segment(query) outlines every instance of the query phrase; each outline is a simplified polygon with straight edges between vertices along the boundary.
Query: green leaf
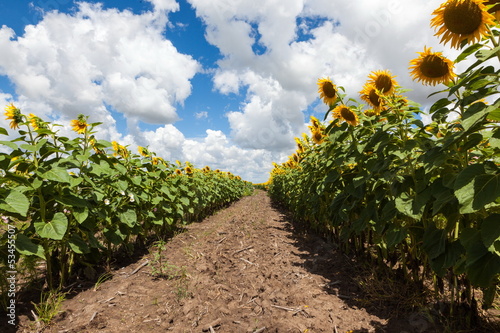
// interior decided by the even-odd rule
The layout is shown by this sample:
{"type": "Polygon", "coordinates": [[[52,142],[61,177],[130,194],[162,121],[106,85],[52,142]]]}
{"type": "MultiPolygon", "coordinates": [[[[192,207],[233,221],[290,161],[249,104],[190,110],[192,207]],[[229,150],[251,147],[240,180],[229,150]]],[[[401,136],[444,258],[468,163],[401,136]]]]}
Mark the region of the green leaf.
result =
{"type": "Polygon", "coordinates": [[[130,227],[134,227],[137,222],[137,216],[135,210],[130,209],[126,211],[118,213],[118,218],[124,223],[130,227]]]}
{"type": "Polygon", "coordinates": [[[53,217],[52,221],[46,223],[44,222],[34,222],[35,229],[39,236],[43,238],[47,238],[57,240],[61,240],[64,236],[67,230],[68,226],[68,221],[66,216],[62,213],[58,212],[53,217]]]}
{"type": "Polygon", "coordinates": [[[75,253],[82,254],[90,253],[90,249],[86,242],[77,234],[73,234],[68,241],[68,245],[69,244],[71,248],[75,253]]]}
{"type": "Polygon", "coordinates": [[[485,219],[481,225],[481,237],[485,247],[489,248],[493,245],[495,241],[500,240],[500,214],[496,213],[489,216],[485,219]]]}
{"type": "Polygon", "coordinates": [[[496,108],[487,115],[487,119],[495,121],[500,121],[500,108],[496,108]]]}
{"type": "Polygon", "coordinates": [[[54,167],[49,170],[41,175],[44,178],[48,180],[65,183],[71,183],[71,177],[68,172],[67,169],[58,167],[54,167]]]}
{"type": "Polygon", "coordinates": [[[10,148],[14,150],[18,149],[17,143],[16,145],[14,142],[8,141],[0,141],[0,144],[2,144],[9,147],[10,148]]]}
{"type": "Polygon", "coordinates": [[[387,247],[390,248],[398,244],[405,239],[408,233],[408,230],[404,227],[399,226],[392,223],[386,233],[387,247]]]}
{"type": "Polygon", "coordinates": [[[488,252],[472,264],[468,265],[467,270],[467,275],[472,285],[477,287],[486,288],[491,287],[494,283],[498,274],[500,274],[500,257],[492,253],[488,252]]]}
{"type": "Polygon", "coordinates": [[[105,228],[103,233],[108,241],[115,245],[119,245],[122,244],[126,237],[119,229],[115,230],[105,228]]]}
{"type": "Polygon", "coordinates": [[[46,259],[43,247],[41,245],[33,243],[30,238],[29,238],[23,234],[17,234],[16,237],[16,248],[18,252],[24,255],[35,255],[43,259],[46,259]]]}
{"type": "Polygon", "coordinates": [[[479,164],[475,164],[467,167],[458,175],[454,186],[455,190],[455,194],[461,205],[460,210],[462,214],[475,212],[490,203],[495,201],[500,195],[500,174],[487,174],[483,165],[479,164]]]}
{"type": "Polygon", "coordinates": [[[460,62],[466,58],[471,54],[482,48],[484,46],[481,44],[477,43],[468,47],[456,58],[455,63],[459,63],[460,62]]]}
{"type": "Polygon", "coordinates": [[[489,203],[493,202],[500,197],[500,174],[493,175],[489,174],[476,176],[474,184],[474,194],[473,207],[475,210],[479,210],[489,203]]]}
{"type": "Polygon", "coordinates": [[[188,207],[190,205],[190,201],[189,199],[185,197],[181,197],[180,200],[185,207],[188,207]]]}
{"type": "Polygon", "coordinates": [[[74,217],[79,224],[83,223],[87,218],[89,214],[89,210],[88,207],[73,207],[72,209],[72,213],[74,217]]]}
{"type": "Polygon", "coordinates": [[[446,231],[441,229],[437,229],[433,224],[426,228],[423,238],[423,242],[422,246],[424,250],[428,255],[430,259],[433,259],[444,253],[446,248],[446,231]]]}
{"type": "Polygon", "coordinates": [[[114,165],[114,168],[123,175],[127,174],[127,170],[126,167],[125,167],[121,164],[118,163],[114,165]]]}
{"type": "Polygon", "coordinates": [[[8,133],[6,129],[2,127],[0,127],[0,134],[4,135],[8,135],[8,133]]]}
{"type": "Polygon", "coordinates": [[[15,190],[8,190],[9,194],[2,200],[3,202],[0,201],[0,209],[13,213],[19,214],[24,217],[26,217],[30,204],[29,200],[24,194],[19,192],[15,190]]]}

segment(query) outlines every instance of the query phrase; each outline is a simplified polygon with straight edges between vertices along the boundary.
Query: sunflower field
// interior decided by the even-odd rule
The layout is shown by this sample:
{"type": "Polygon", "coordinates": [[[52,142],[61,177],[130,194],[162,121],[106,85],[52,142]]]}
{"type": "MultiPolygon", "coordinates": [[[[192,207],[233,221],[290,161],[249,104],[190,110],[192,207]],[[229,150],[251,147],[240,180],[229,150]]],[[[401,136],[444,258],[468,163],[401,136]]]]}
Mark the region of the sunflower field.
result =
{"type": "Polygon", "coordinates": [[[491,306],[498,291],[500,271],[500,118],[499,78],[500,42],[500,6],[497,1],[449,0],[434,11],[431,23],[442,43],[462,51],[454,62],[426,47],[409,65],[410,74],[416,80],[428,85],[443,84],[443,89],[435,93],[443,96],[429,108],[430,123],[424,124],[420,106],[404,97],[406,90],[399,86],[391,72],[384,70],[372,72],[359,93],[361,101],[346,98],[344,89],[327,78],[318,79],[319,96],[329,107],[323,121],[311,117],[310,133],[296,139],[297,151],[284,163],[274,165],[269,182],[269,192],[272,198],[284,204],[298,220],[304,221],[334,240],[344,251],[367,256],[371,260],[403,272],[405,278],[423,285],[424,281],[433,281],[435,291],[449,297],[452,305],[459,303],[476,306],[474,289],[482,290],[484,308],[491,306]],[[454,73],[454,65],[468,59],[470,66],[461,74],[454,73]]]}
{"type": "MultiPolygon", "coordinates": [[[[95,139],[95,129],[100,123],[87,124],[87,118],[81,115],[70,123],[79,136],[72,139],[58,135],[55,124],[49,123],[31,114],[27,116],[12,104],[4,109],[12,130],[16,130],[19,136],[14,140],[0,142],[11,153],[0,153],[0,209],[4,225],[15,225],[15,256],[8,232],[3,228],[0,233],[0,268],[3,277],[6,271],[21,271],[32,263],[45,262],[47,284],[54,289],[56,281],[62,287],[75,267],[93,270],[96,265],[110,259],[119,248],[132,252],[134,244],[145,242],[151,237],[162,238],[168,236],[178,226],[201,218],[253,191],[252,184],[230,173],[212,170],[207,166],[202,169],[196,169],[188,162],[169,163],[144,147],[138,147],[138,154],[133,154],[128,148],[117,143],[95,139]],[[16,264],[8,263],[9,254],[16,257],[16,264]]],[[[0,127],[0,135],[8,135],[8,131],[0,127]]]]}

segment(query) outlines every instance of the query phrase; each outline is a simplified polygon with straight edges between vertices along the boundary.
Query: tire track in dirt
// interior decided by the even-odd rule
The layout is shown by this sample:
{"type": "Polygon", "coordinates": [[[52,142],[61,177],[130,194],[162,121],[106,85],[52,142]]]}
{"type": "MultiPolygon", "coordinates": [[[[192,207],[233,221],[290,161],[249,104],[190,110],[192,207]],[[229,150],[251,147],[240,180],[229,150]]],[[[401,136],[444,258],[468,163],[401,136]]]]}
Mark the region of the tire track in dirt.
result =
{"type": "MultiPolygon", "coordinates": [[[[255,195],[246,197],[200,222],[187,226],[187,230],[171,238],[162,254],[162,264],[166,273],[165,279],[152,277],[153,268],[149,265],[140,266],[147,260],[154,262],[154,257],[150,254],[133,264],[113,272],[113,279],[102,283],[97,291],[86,290],[65,301],[61,313],[44,332],[211,332],[344,332],[351,330],[358,332],[422,332],[417,326],[409,326],[407,320],[391,318],[390,308],[379,308],[375,313],[362,308],[356,300],[359,292],[353,279],[354,268],[350,259],[335,251],[335,247],[312,233],[298,232],[284,214],[272,206],[266,192],[256,191],[255,195]],[[133,275],[128,275],[140,267],[133,275]]],[[[31,332],[27,321],[20,331],[31,332]]]]}

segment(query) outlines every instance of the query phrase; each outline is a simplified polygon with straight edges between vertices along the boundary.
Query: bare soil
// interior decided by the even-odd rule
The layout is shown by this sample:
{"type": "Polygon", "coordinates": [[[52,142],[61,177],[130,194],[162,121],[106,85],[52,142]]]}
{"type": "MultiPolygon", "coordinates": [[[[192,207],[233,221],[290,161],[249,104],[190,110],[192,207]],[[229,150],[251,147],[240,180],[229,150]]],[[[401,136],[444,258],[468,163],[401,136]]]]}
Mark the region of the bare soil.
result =
{"type": "Polygon", "coordinates": [[[32,332],[38,330],[45,332],[284,332],[388,332],[406,333],[439,331],[422,312],[400,312],[392,301],[367,307],[366,297],[359,285],[361,270],[353,259],[338,252],[333,244],[291,222],[284,212],[273,206],[265,192],[257,190],[255,195],[246,197],[200,222],[188,225],[185,231],[176,235],[165,244],[160,263],[155,248],[125,267],[117,267],[110,279],[95,287],[69,294],[63,304],[60,312],[48,327],[37,326],[30,315],[20,315],[18,332],[32,332]]]}

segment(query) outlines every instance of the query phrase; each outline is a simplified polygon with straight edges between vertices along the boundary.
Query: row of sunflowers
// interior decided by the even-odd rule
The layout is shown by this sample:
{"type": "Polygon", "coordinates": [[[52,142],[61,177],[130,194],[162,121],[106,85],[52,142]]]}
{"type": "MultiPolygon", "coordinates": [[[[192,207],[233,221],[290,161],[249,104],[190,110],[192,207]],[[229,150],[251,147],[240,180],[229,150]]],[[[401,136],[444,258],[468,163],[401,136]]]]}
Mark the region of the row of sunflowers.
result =
{"type": "Polygon", "coordinates": [[[448,0],[434,11],[431,23],[443,43],[463,51],[454,62],[426,47],[409,65],[410,74],[416,80],[428,85],[444,84],[444,90],[435,93],[446,94],[430,107],[431,122],[424,125],[419,105],[408,100],[390,70],[373,71],[359,93],[361,102],[351,99],[347,100],[342,87],[337,87],[328,77],[317,80],[320,97],[329,108],[323,121],[311,117],[310,133],[296,139],[298,149],[285,163],[275,164],[268,185],[271,196],[288,207],[296,217],[333,238],[346,251],[352,251],[404,272],[405,277],[422,285],[424,281],[434,281],[436,291],[449,291],[451,304],[464,301],[473,307],[476,303],[474,289],[482,289],[484,307],[491,306],[498,291],[500,271],[500,111],[499,87],[500,33],[500,1],[462,0],[448,0]],[[454,73],[455,64],[468,59],[471,65],[461,74],[454,73]]]}
{"type": "MultiPolygon", "coordinates": [[[[0,209],[3,221],[0,236],[0,271],[21,271],[31,268],[30,263],[43,261],[46,265],[48,286],[54,288],[57,281],[61,287],[76,267],[92,271],[97,264],[102,264],[104,259],[109,260],[118,249],[132,251],[135,243],[145,242],[152,237],[161,239],[167,236],[181,224],[196,220],[251,192],[253,188],[251,183],[244,181],[238,176],[208,167],[198,169],[188,162],[169,163],[145,147],[139,147],[136,155],[120,143],[98,140],[95,136],[97,123],[87,123],[87,117],[81,115],[71,122],[72,129],[80,135],[72,139],[59,135],[56,129],[58,125],[47,122],[31,114],[27,116],[11,103],[4,109],[12,130],[17,130],[18,137],[9,141],[0,141],[1,145],[8,147],[8,153],[0,153],[0,209]],[[8,225],[15,225],[16,265],[12,266],[6,260],[10,258],[8,225]]],[[[0,135],[9,135],[8,131],[0,127],[0,135]]],[[[1,285],[1,292],[5,292],[7,286],[1,285]]]]}

